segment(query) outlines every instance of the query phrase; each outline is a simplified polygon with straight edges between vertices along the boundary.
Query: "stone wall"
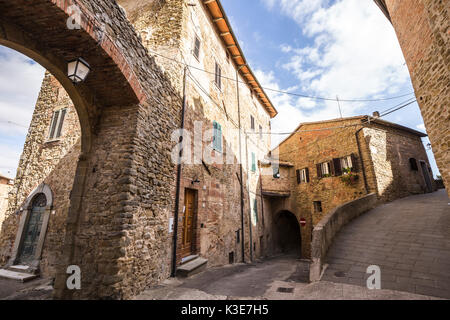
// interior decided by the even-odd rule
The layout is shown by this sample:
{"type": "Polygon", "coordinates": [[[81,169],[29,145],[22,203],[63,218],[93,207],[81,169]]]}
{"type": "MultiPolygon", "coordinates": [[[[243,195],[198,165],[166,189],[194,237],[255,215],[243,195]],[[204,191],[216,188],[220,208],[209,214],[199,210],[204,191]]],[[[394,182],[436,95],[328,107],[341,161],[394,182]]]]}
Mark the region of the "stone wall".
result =
{"type": "Polygon", "coordinates": [[[330,212],[314,227],[312,236],[311,247],[312,252],[311,254],[310,281],[319,281],[321,276],[324,260],[327,252],[332,243],[335,236],[347,223],[373,208],[377,205],[377,195],[373,193],[346,203],[336,208],[330,212]]]}
{"type": "MultiPolygon", "coordinates": [[[[168,1],[153,1],[143,5],[136,1],[119,1],[127,12],[128,17],[142,38],[144,44],[165,72],[179,93],[183,95],[184,63],[193,67],[186,70],[186,97],[185,127],[191,141],[191,159],[194,160],[194,147],[194,133],[198,124],[202,123],[199,131],[204,138],[207,131],[212,131],[214,121],[221,125],[223,136],[223,152],[212,151],[212,158],[232,160],[224,163],[209,163],[202,155],[197,157],[197,163],[184,163],[182,167],[182,177],[179,201],[178,242],[177,259],[179,263],[184,254],[181,249],[184,199],[185,189],[197,190],[197,219],[195,223],[195,246],[193,253],[199,254],[208,259],[208,266],[222,265],[229,263],[229,254],[233,253],[234,261],[241,261],[242,251],[242,240],[236,237],[241,228],[239,165],[240,158],[238,125],[240,120],[243,131],[250,131],[250,116],[254,116],[257,133],[260,124],[264,132],[270,132],[270,116],[244,83],[244,79],[239,75],[240,119],[238,109],[236,80],[236,68],[225,47],[202,1],[166,0],[168,1]],[[215,62],[221,66],[222,74],[221,89],[215,83],[215,62]],[[201,43],[199,60],[193,54],[195,36],[199,37],[201,43]]],[[[256,154],[256,161],[267,154],[270,144],[270,136],[265,134],[261,140],[258,135],[250,134],[248,140],[242,132],[242,159],[244,175],[244,233],[246,260],[250,259],[250,246],[254,245],[259,253],[260,238],[263,234],[263,206],[259,189],[259,169],[254,173],[251,169],[252,153],[256,154]],[[252,243],[250,243],[250,229],[251,211],[255,198],[257,202],[259,220],[252,223],[252,243]]],[[[210,139],[204,142],[200,154],[212,143],[210,139]]]]}
{"type": "Polygon", "coordinates": [[[53,203],[54,211],[50,218],[40,266],[42,276],[51,278],[56,272],[56,266],[61,260],[67,214],[70,203],[70,193],[72,188],[76,166],[80,152],[80,126],[76,112],[71,101],[66,92],[54,77],[46,73],[34,112],[19,164],[13,189],[10,194],[10,199],[5,221],[2,227],[0,238],[0,264],[6,263],[10,257],[19,224],[20,216],[26,213],[26,207],[24,211],[19,210],[30,194],[40,183],[46,183],[52,189],[54,202],[53,203]],[[62,136],[57,140],[48,140],[53,112],[67,107],[67,111],[62,131],[62,136]]]}
{"type": "MultiPolygon", "coordinates": [[[[420,166],[420,161],[425,162],[428,172],[430,165],[424,147],[418,132],[411,132],[409,128],[403,129],[391,123],[381,121],[368,123],[365,116],[302,124],[295,133],[281,143],[278,149],[280,160],[294,164],[289,185],[293,186],[289,199],[273,200],[271,205],[272,215],[282,210],[287,210],[295,214],[300,221],[301,217],[306,220],[306,227],[302,228],[302,253],[304,257],[310,257],[310,242],[312,229],[330,212],[342,204],[362,197],[370,193],[376,193],[380,200],[387,201],[414,194],[427,192],[426,185],[420,166]],[[325,177],[319,177],[317,170],[318,164],[353,155],[354,166],[353,171],[357,178],[353,183],[347,184],[342,180],[344,176],[331,174],[325,177]],[[298,183],[296,170],[309,169],[309,182],[298,183]],[[409,158],[415,158],[419,167],[419,171],[411,171],[409,158]],[[321,211],[316,208],[314,202],[321,202],[321,211]]],[[[287,184],[281,180],[279,184],[287,184]]],[[[433,181],[432,189],[436,189],[433,181]]]]}
{"type": "Polygon", "coordinates": [[[450,179],[449,132],[450,112],[449,108],[450,102],[450,74],[449,67],[450,63],[449,42],[449,12],[450,8],[447,1],[411,0],[407,1],[399,0],[386,0],[385,2],[392,22],[396,32],[409,69],[412,81],[427,131],[430,139],[437,164],[447,188],[447,192],[450,196],[450,179]]]}
{"type": "Polygon", "coordinates": [[[414,194],[420,194],[428,192],[424,176],[420,162],[425,162],[427,171],[431,181],[433,190],[436,190],[432,173],[428,158],[422,141],[419,136],[395,129],[373,124],[373,126],[364,128],[363,132],[365,145],[369,148],[374,175],[369,177],[373,179],[372,183],[378,186],[376,190],[380,198],[386,201],[391,201],[396,199],[414,194]],[[410,158],[415,159],[418,167],[417,171],[411,170],[410,158]]]}
{"type": "Polygon", "coordinates": [[[10,183],[10,180],[2,177],[0,177],[0,229],[1,231],[1,226],[6,216],[6,212],[8,207],[8,204],[9,194],[13,187],[10,183]]]}

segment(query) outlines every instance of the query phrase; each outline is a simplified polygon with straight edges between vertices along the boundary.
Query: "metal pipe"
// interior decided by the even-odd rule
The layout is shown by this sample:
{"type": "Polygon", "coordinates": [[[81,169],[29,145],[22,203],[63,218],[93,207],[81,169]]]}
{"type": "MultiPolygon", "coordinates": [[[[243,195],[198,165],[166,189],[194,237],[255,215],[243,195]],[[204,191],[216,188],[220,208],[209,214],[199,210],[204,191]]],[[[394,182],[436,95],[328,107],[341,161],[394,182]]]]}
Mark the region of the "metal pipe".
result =
{"type": "MultiPolygon", "coordinates": [[[[181,186],[182,166],[181,161],[183,154],[183,149],[180,152],[180,160],[177,166],[176,192],[175,202],[174,223],[173,249],[172,262],[172,266],[171,277],[176,277],[177,255],[177,245],[178,231],[179,209],[179,201],[181,190],[181,186]]],[[[181,119],[181,129],[184,129],[185,118],[186,102],[187,102],[186,93],[187,67],[184,68],[183,85],[183,97],[181,119]]],[[[180,143],[182,143],[184,138],[183,135],[180,138],[180,143]]]]}
{"type": "Polygon", "coordinates": [[[355,136],[358,148],[359,157],[361,161],[361,166],[364,182],[365,187],[367,195],[369,193],[369,189],[368,185],[367,180],[365,169],[364,162],[362,158],[361,147],[358,136],[358,133],[365,127],[362,127],[355,132],[355,136]]]}
{"type": "Polygon", "coordinates": [[[242,156],[242,145],[241,122],[240,103],[239,80],[239,71],[242,67],[236,70],[236,79],[237,97],[238,115],[239,137],[239,149],[240,165],[239,163],[240,171],[240,191],[241,223],[241,244],[242,258],[242,262],[245,263],[245,240],[244,235],[245,237],[244,226],[244,196],[243,179],[242,156]]]}

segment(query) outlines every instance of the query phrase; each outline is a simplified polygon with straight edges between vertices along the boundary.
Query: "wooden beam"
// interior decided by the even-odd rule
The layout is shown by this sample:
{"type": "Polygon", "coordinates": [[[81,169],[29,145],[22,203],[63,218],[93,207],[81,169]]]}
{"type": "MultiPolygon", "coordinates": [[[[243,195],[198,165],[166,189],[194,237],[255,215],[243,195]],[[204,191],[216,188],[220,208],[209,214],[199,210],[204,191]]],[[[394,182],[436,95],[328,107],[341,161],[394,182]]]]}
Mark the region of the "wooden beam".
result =
{"type": "Polygon", "coordinates": [[[217,23],[218,22],[224,20],[224,18],[222,17],[214,19],[213,18],[213,22],[217,23]]]}
{"type": "Polygon", "coordinates": [[[225,33],[221,33],[220,36],[222,37],[232,34],[229,32],[223,32],[225,33]]]}

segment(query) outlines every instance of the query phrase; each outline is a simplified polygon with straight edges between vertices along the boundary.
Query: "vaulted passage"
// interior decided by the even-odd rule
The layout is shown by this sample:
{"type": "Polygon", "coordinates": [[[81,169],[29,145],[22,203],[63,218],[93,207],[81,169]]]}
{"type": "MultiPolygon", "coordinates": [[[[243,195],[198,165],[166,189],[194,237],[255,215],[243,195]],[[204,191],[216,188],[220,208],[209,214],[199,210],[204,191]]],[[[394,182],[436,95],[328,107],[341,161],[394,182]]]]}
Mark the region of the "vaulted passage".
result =
{"type": "Polygon", "coordinates": [[[275,219],[274,227],[274,252],[277,253],[290,254],[298,256],[300,259],[301,255],[301,238],[300,227],[297,219],[294,214],[288,211],[281,211],[275,219]]]}

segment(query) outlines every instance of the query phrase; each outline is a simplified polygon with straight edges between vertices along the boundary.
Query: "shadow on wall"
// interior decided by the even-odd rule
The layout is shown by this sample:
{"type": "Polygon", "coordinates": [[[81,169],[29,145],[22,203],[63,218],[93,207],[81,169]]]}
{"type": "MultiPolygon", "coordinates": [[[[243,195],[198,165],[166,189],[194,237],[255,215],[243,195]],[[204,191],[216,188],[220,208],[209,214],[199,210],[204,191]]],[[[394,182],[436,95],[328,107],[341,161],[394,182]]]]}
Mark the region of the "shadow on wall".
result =
{"type": "Polygon", "coordinates": [[[300,226],[295,215],[288,211],[282,211],[274,218],[273,227],[273,250],[274,254],[294,254],[300,258],[301,258],[301,235],[300,226]]]}
{"type": "MultiPolygon", "coordinates": [[[[32,176],[24,177],[26,178],[37,179],[33,181],[21,181],[21,179],[16,179],[16,187],[19,191],[17,205],[14,205],[16,197],[12,197],[8,215],[3,223],[0,235],[0,265],[4,265],[11,257],[12,251],[18,230],[21,215],[25,214],[25,211],[19,214],[14,213],[20,208],[34,188],[42,183],[49,185],[53,193],[53,212],[50,217],[45,239],[40,266],[40,274],[45,277],[55,277],[57,264],[61,262],[66,228],[65,229],[70,203],[70,194],[72,189],[76,168],[81,147],[80,146],[81,141],[80,138],[58,163],[57,163],[49,174],[43,178],[32,176]]],[[[35,168],[29,169],[33,172],[45,172],[45,167],[46,162],[40,159],[42,154],[39,154],[31,164],[35,168]]],[[[41,152],[46,148],[40,148],[41,152]]]]}
{"type": "Polygon", "coordinates": [[[380,198],[385,201],[390,201],[415,194],[420,194],[435,191],[434,181],[431,178],[432,175],[427,155],[420,137],[402,135],[396,132],[384,131],[365,136],[365,139],[370,151],[376,189],[380,198]],[[414,159],[414,162],[418,165],[416,169],[412,169],[410,159],[414,159]]]}

